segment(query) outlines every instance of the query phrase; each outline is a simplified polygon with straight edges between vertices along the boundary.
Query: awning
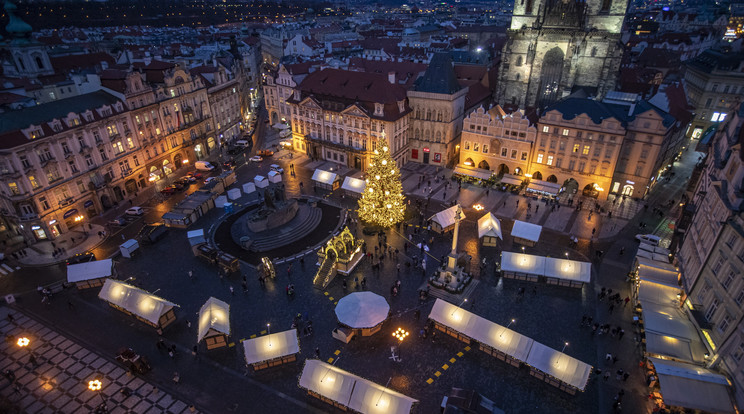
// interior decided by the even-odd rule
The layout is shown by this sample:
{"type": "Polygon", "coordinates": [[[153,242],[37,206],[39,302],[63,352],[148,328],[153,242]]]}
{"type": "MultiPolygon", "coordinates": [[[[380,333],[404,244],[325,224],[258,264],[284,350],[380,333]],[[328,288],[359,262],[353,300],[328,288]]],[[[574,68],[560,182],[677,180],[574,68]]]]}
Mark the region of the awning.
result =
{"type": "Polygon", "coordinates": [[[689,362],[702,363],[705,359],[706,349],[695,327],[682,309],[676,306],[661,305],[650,302],[642,303],[642,315],[646,336],[646,351],[651,354],[661,355],[689,362]]]}
{"type": "Polygon", "coordinates": [[[281,130],[284,130],[289,128],[289,126],[285,124],[281,123],[277,123],[273,125],[273,128],[281,130]]]}
{"type": "Polygon", "coordinates": [[[456,166],[453,171],[453,174],[463,175],[485,180],[489,179],[493,174],[491,171],[483,169],[463,166],[456,166]]]}
{"type": "Polygon", "coordinates": [[[412,406],[419,401],[373,382],[357,376],[334,366],[315,359],[307,359],[299,379],[299,386],[361,413],[407,414],[411,412],[412,406]]]}
{"type": "Polygon", "coordinates": [[[300,352],[297,329],[291,329],[289,330],[270,334],[243,341],[244,347],[244,354],[247,364],[253,364],[295,354],[300,352]]]}
{"type": "Polygon", "coordinates": [[[672,287],[662,284],[642,280],[639,282],[638,293],[638,299],[641,304],[652,303],[661,305],[676,306],[679,302],[680,297],[676,296],[681,293],[680,287],[672,287]]]}
{"type": "Polygon", "coordinates": [[[538,241],[542,230],[542,226],[517,220],[515,220],[512,230],[512,236],[531,241],[536,242],[538,241]]]}
{"type": "Polygon", "coordinates": [[[652,260],[637,256],[635,260],[639,263],[637,267],[637,273],[640,280],[663,284],[672,287],[678,287],[680,273],[670,264],[652,260]]]}
{"type": "Polygon", "coordinates": [[[502,240],[503,240],[500,221],[492,213],[488,212],[478,220],[478,230],[479,238],[482,238],[486,236],[497,237],[502,240]]]}
{"type": "Polygon", "coordinates": [[[729,395],[729,383],[725,377],[710,370],[699,366],[654,358],[649,358],[654,365],[659,380],[660,390],[665,405],[667,405],[702,411],[728,414],[736,412],[729,395]]]}
{"type": "Polygon", "coordinates": [[[335,313],[339,322],[351,328],[371,328],[376,326],[383,322],[388,316],[390,311],[390,307],[384,297],[368,291],[354,292],[340,299],[335,309],[335,313]]]}
{"type": "Polygon", "coordinates": [[[551,258],[521,253],[509,252],[501,252],[501,267],[502,271],[514,273],[535,275],[580,282],[589,283],[591,278],[591,263],[557,258],[551,258]]]}
{"type": "Polygon", "coordinates": [[[361,179],[350,177],[345,177],[344,181],[341,187],[342,189],[359,194],[363,192],[366,186],[366,182],[361,179]]]}
{"type": "Polygon", "coordinates": [[[69,283],[72,283],[112,276],[113,268],[113,264],[112,259],[104,259],[104,260],[75,264],[67,265],[67,279],[69,283]]]}
{"type": "Polygon", "coordinates": [[[584,390],[592,370],[591,366],[566,354],[546,346],[538,342],[534,342],[532,346],[528,357],[526,363],[535,368],[559,380],[580,390],[584,390]]]}
{"type": "Polygon", "coordinates": [[[654,253],[668,255],[670,254],[670,250],[662,247],[656,246],[654,246],[648,243],[641,241],[639,245],[639,250],[643,250],[654,253]]]}
{"type": "Polygon", "coordinates": [[[527,189],[530,190],[537,191],[554,195],[558,194],[561,188],[560,184],[539,180],[531,179],[527,189]]]}
{"type": "Polygon", "coordinates": [[[330,185],[337,180],[337,174],[328,171],[317,169],[313,172],[312,180],[320,183],[330,185]]]}
{"type": "Polygon", "coordinates": [[[102,299],[113,304],[154,324],[157,325],[161,316],[177,305],[143,290],[138,288],[113,279],[107,279],[98,296],[102,299]]]}
{"type": "MultiPolygon", "coordinates": [[[[455,224],[455,217],[457,210],[458,206],[456,205],[444,210],[439,212],[430,217],[430,221],[431,220],[439,224],[443,229],[455,224]]],[[[461,215],[461,219],[465,219],[464,211],[461,215]]]]}
{"type": "Polygon", "coordinates": [[[509,174],[504,174],[501,179],[500,182],[503,184],[517,185],[521,185],[524,179],[523,177],[513,175],[509,174]]]}
{"type": "Polygon", "coordinates": [[[222,334],[229,335],[230,333],[229,310],[229,305],[225,302],[212,297],[211,296],[201,308],[199,314],[198,329],[197,342],[199,342],[212,330],[222,334]]]}

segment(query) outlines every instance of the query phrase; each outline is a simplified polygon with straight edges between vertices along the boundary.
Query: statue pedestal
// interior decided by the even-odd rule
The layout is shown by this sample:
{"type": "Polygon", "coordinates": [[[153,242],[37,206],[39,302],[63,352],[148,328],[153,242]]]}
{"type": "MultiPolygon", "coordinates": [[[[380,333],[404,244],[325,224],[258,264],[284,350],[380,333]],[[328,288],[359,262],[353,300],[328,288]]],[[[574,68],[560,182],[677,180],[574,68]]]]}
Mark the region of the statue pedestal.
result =
{"type": "Polygon", "coordinates": [[[457,263],[461,256],[468,256],[465,254],[450,254],[448,257],[447,262],[437,269],[429,280],[429,284],[437,288],[443,289],[449,292],[458,294],[462,292],[472,279],[465,270],[464,266],[459,266],[457,263]]]}

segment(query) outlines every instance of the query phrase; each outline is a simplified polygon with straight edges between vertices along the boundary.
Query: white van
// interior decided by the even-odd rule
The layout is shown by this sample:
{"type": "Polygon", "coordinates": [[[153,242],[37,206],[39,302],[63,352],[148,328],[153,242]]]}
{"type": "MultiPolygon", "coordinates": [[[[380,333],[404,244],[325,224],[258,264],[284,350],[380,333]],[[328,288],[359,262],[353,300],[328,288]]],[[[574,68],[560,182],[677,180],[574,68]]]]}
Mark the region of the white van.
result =
{"type": "Polygon", "coordinates": [[[251,146],[251,144],[249,141],[245,140],[239,140],[234,143],[235,147],[243,147],[243,148],[251,146]]]}
{"type": "Polygon", "coordinates": [[[661,239],[660,237],[652,234],[638,234],[634,237],[640,242],[641,242],[652,245],[653,246],[659,246],[661,239]]]}
{"type": "Polygon", "coordinates": [[[206,161],[196,161],[195,164],[195,168],[200,171],[210,171],[214,170],[215,167],[213,165],[206,161]]]}

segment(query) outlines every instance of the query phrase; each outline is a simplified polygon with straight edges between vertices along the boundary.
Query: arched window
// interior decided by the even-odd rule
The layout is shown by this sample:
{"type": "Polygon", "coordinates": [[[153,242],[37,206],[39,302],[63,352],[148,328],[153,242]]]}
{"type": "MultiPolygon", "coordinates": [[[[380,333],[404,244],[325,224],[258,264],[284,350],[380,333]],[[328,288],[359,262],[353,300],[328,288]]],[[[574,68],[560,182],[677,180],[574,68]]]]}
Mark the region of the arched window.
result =
{"type": "Polygon", "coordinates": [[[426,119],[427,120],[431,120],[431,110],[427,110],[426,119]]]}
{"type": "Polygon", "coordinates": [[[25,65],[21,57],[17,57],[17,61],[21,69],[25,71],[26,70],[25,65]]]}
{"type": "Polygon", "coordinates": [[[438,112],[437,117],[437,121],[440,122],[442,121],[442,113],[440,112],[438,112]]]}
{"type": "Polygon", "coordinates": [[[415,133],[414,138],[419,139],[420,137],[420,131],[417,127],[415,130],[415,133]]]}
{"type": "Polygon", "coordinates": [[[441,133],[442,132],[438,131],[436,133],[436,141],[437,143],[441,142],[441,133]]]}
{"type": "Polygon", "coordinates": [[[35,59],[36,64],[38,69],[43,69],[44,67],[44,65],[41,57],[40,56],[36,56],[35,59]]]}
{"type": "Polygon", "coordinates": [[[420,108],[417,108],[416,111],[416,118],[419,119],[421,118],[421,113],[420,108]]]}
{"type": "Polygon", "coordinates": [[[516,66],[522,66],[523,60],[521,56],[518,56],[516,62],[516,66]]]}

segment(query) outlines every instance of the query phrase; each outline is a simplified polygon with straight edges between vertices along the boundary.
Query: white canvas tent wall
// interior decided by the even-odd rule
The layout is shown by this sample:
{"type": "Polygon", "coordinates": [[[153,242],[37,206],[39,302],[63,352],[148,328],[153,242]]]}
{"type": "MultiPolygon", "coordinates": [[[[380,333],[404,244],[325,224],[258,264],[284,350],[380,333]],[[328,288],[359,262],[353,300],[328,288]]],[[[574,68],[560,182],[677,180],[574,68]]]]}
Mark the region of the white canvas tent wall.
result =
{"type": "Polygon", "coordinates": [[[654,358],[650,358],[655,368],[659,380],[660,392],[666,405],[717,413],[732,414],[736,412],[729,395],[728,381],[725,377],[710,370],[699,366],[654,358]]]}
{"type": "Polygon", "coordinates": [[[100,298],[146,321],[156,326],[160,325],[160,318],[168,312],[178,305],[138,288],[113,279],[107,279],[103,287],[99,293],[100,298]]]}
{"type": "Polygon", "coordinates": [[[414,399],[326,363],[313,359],[307,359],[299,380],[299,386],[314,394],[317,394],[330,400],[361,413],[369,413],[406,414],[410,413],[413,405],[419,401],[414,399]]]}
{"type": "Polygon", "coordinates": [[[580,390],[584,390],[592,370],[591,366],[570,356],[546,346],[538,342],[534,342],[526,362],[531,366],[559,380],[564,383],[580,390]]]}
{"type": "Polygon", "coordinates": [[[256,187],[259,188],[264,188],[268,187],[269,183],[266,177],[260,175],[256,175],[253,180],[256,187]]]}
{"type": "Polygon", "coordinates": [[[544,275],[545,271],[545,257],[520,253],[509,252],[503,251],[501,254],[501,271],[507,273],[522,274],[538,276],[544,275]]]}
{"type": "Polygon", "coordinates": [[[538,242],[542,230],[542,226],[517,220],[515,219],[511,234],[515,239],[522,239],[520,240],[531,242],[533,245],[538,242]]]}
{"type": "MultiPolygon", "coordinates": [[[[432,228],[440,232],[446,231],[455,224],[455,217],[457,210],[458,206],[456,205],[449,208],[439,212],[431,216],[430,219],[433,225],[432,228]]],[[[463,212],[461,215],[461,219],[465,220],[465,215],[463,212]]]]}
{"type": "Polygon", "coordinates": [[[557,258],[545,258],[545,271],[544,276],[551,278],[583,283],[589,283],[591,278],[591,263],[587,262],[583,262],[557,258]]]}
{"type": "Polygon", "coordinates": [[[245,358],[248,365],[256,364],[296,354],[300,351],[297,333],[296,329],[289,330],[270,334],[243,341],[245,358]]]}
{"type": "Polygon", "coordinates": [[[256,187],[254,183],[250,182],[246,183],[245,182],[242,186],[242,189],[245,194],[250,194],[256,191],[256,187]]]}
{"type": "Polygon", "coordinates": [[[268,178],[270,183],[278,183],[282,181],[282,177],[280,173],[276,171],[270,171],[268,174],[268,178]]]}
{"type": "Polygon", "coordinates": [[[349,193],[351,193],[357,196],[361,195],[364,190],[366,186],[366,182],[364,180],[352,177],[345,177],[341,187],[344,190],[349,193]]]}
{"type": "Polygon", "coordinates": [[[230,335],[229,305],[225,302],[211,296],[201,308],[199,313],[197,342],[202,341],[207,335],[219,334],[230,335]]]}
{"type": "Polygon", "coordinates": [[[313,172],[312,180],[322,185],[328,186],[332,186],[334,182],[335,182],[337,178],[337,174],[328,171],[317,169],[313,172]]]}
{"type": "Polygon", "coordinates": [[[488,212],[478,220],[478,237],[482,238],[486,236],[493,237],[497,237],[503,241],[501,226],[499,219],[495,217],[492,213],[488,212]]]}
{"type": "Polygon", "coordinates": [[[104,259],[104,260],[68,265],[67,268],[67,281],[70,283],[76,283],[95,279],[111,277],[113,274],[113,263],[112,259],[104,259]]]}
{"type": "Polygon", "coordinates": [[[689,362],[702,363],[705,359],[706,348],[694,326],[683,311],[676,307],[660,305],[649,302],[642,304],[642,314],[646,337],[646,352],[652,355],[659,355],[689,362]]]}

